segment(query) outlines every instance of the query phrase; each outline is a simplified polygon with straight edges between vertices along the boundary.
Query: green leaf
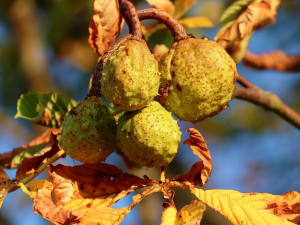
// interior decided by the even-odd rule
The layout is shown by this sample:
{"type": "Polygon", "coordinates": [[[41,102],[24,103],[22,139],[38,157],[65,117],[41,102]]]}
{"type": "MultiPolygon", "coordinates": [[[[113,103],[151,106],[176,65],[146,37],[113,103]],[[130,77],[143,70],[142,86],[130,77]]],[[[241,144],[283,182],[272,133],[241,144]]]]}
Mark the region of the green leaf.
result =
{"type": "Polygon", "coordinates": [[[45,93],[29,92],[28,94],[22,95],[18,101],[17,106],[17,112],[14,118],[22,118],[27,119],[33,122],[44,126],[51,127],[59,128],[62,124],[63,119],[66,113],[70,111],[73,107],[77,105],[76,101],[68,97],[60,95],[56,93],[45,93]]]}
{"type": "Polygon", "coordinates": [[[32,157],[33,155],[41,150],[45,147],[47,143],[46,142],[41,144],[33,146],[29,148],[25,151],[22,152],[14,157],[11,162],[11,168],[17,168],[22,163],[23,159],[32,157]]]}
{"type": "Polygon", "coordinates": [[[241,11],[244,7],[250,4],[254,0],[236,0],[238,1],[234,1],[223,13],[220,19],[220,26],[225,24],[231,21],[236,18],[236,17],[241,11]]]}

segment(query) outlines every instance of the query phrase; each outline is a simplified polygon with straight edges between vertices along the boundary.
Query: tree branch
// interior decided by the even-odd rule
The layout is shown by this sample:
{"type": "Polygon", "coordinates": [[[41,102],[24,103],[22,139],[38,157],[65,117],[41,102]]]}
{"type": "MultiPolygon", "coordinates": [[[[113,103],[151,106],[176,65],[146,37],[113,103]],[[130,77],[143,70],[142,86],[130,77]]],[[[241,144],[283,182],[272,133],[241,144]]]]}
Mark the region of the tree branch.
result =
{"type": "Polygon", "coordinates": [[[150,19],[154,19],[157,20],[166,25],[171,32],[173,37],[175,41],[178,41],[189,38],[183,26],[172,16],[166,12],[153,8],[148,8],[150,9],[146,9],[137,11],[138,16],[140,20],[150,19]]]}
{"type": "Polygon", "coordinates": [[[239,99],[245,100],[251,102],[275,113],[281,117],[289,122],[297,128],[300,129],[300,115],[281,101],[278,96],[270,92],[266,92],[258,88],[248,88],[237,86],[234,94],[233,97],[239,99]]]}
{"type": "Polygon", "coordinates": [[[243,60],[246,66],[248,66],[258,70],[265,69],[283,71],[295,72],[299,72],[300,70],[300,54],[290,55],[286,55],[284,52],[280,51],[273,51],[266,53],[260,54],[256,54],[249,51],[247,51],[245,55],[243,60]]]}
{"type": "Polygon", "coordinates": [[[237,81],[238,82],[243,86],[248,88],[252,88],[258,90],[260,89],[252,83],[240,74],[238,72],[238,76],[237,81]]]}

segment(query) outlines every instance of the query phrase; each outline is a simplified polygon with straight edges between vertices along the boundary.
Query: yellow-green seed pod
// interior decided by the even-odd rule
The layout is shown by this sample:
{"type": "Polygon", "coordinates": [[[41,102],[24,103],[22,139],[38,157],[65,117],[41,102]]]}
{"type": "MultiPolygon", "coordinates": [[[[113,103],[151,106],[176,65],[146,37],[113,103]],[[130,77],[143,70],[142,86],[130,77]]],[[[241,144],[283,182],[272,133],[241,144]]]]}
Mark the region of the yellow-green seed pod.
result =
{"type": "Polygon", "coordinates": [[[117,131],[117,139],[122,152],[126,155],[129,160],[137,163],[143,166],[152,167],[159,167],[168,165],[172,160],[178,151],[178,147],[181,140],[181,133],[177,124],[177,121],[173,119],[170,112],[166,111],[158,102],[152,101],[147,107],[135,112],[129,112],[125,114],[119,119],[117,131]]]}
{"type": "Polygon", "coordinates": [[[70,157],[76,160],[87,163],[97,163],[104,160],[114,151],[116,132],[116,123],[113,116],[104,102],[100,97],[92,96],[82,101],[67,114],[64,121],[62,131],[62,147],[70,157]]]}
{"type": "Polygon", "coordinates": [[[228,103],[231,99],[234,91],[237,77],[236,65],[227,52],[217,43],[213,41],[188,38],[174,43],[169,52],[162,57],[159,64],[159,69],[162,75],[161,86],[165,89],[169,84],[169,91],[168,96],[165,101],[165,107],[175,115],[180,120],[196,122],[217,114],[227,108],[228,103]]]}
{"type": "Polygon", "coordinates": [[[102,94],[119,109],[129,111],[134,111],[140,109],[150,103],[158,93],[160,78],[158,70],[158,63],[146,45],[140,41],[132,40],[128,40],[113,53],[105,64],[102,72],[101,87],[102,94]]]}

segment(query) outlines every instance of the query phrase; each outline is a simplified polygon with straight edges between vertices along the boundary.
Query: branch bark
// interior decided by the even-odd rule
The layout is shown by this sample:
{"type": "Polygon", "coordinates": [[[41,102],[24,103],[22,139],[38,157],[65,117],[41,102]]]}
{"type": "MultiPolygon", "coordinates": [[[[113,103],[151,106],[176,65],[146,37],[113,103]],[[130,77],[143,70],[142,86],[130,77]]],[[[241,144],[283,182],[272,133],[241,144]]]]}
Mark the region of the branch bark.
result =
{"type": "Polygon", "coordinates": [[[258,88],[254,88],[244,87],[237,86],[235,92],[233,96],[235,98],[240,99],[251,102],[275,113],[284,119],[289,122],[297,128],[300,129],[300,115],[280,100],[278,96],[270,92],[266,92],[258,88]]]}
{"type": "Polygon", "coordinates": [[[280,51],[273,51],[266,53],[260,54],[256,54],[249,51],[247,51],[245,55],[243,60],[246,66],[248,66],[258,70],[265,69],[282,71],[295,72],[299,72],[300,70],[300,54],[286,55],[284,52],[280,51]]]}

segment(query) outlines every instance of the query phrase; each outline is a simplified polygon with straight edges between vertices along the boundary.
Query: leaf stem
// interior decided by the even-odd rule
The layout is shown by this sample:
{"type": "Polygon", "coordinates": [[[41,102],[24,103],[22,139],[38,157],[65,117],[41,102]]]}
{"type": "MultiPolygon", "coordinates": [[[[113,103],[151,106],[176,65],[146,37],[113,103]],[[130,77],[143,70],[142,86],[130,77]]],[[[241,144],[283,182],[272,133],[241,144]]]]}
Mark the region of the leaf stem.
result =
{"type": "Polygon", "coordinates": [[[142,39],[143,35],[140,21],[135,8],[133,4],[130,1],[126,0],[119,0],[120,7],[120,11],[122,15],[125,19],[127,24],[128,24],[130,31],[130,33],[132,33],[133,38],[138,39],[142,39]]]}
{"type": "Polygon", "coordinates": [[[150,8],[148,9],[139,10],[138,9],[137,14],[140,20],[153,19],[157,20],[166,25],[171,32],[174,39],[174,41],[178,42],[178,41],[189,38],[184,28],[175,17],[171,16],[171,15],[164,11],[153,8],[150,8]]]}
{"type": "MultiPolygon", "coordinates": [[[[32,180],[47,168],[47,166],[54,162],[64,155],[65,153],[66,152],[62,149],[60,149],[57,153],[50,158],[35,171],[31,174],[13,185],[8,189],[8,192],[12,192],[21,187],[17,185],[19,184],[17,183],[21,183],[26,184],[32,180]]],[[[1,186],[0,189],[1,191],[1,186]]]]}
{"type": "Polygon", "coordinates": [[[166,179],[166,167],[164,166],[162,167],[161,168],[160,181],[164,183],[165,183],[166,179]]]}

